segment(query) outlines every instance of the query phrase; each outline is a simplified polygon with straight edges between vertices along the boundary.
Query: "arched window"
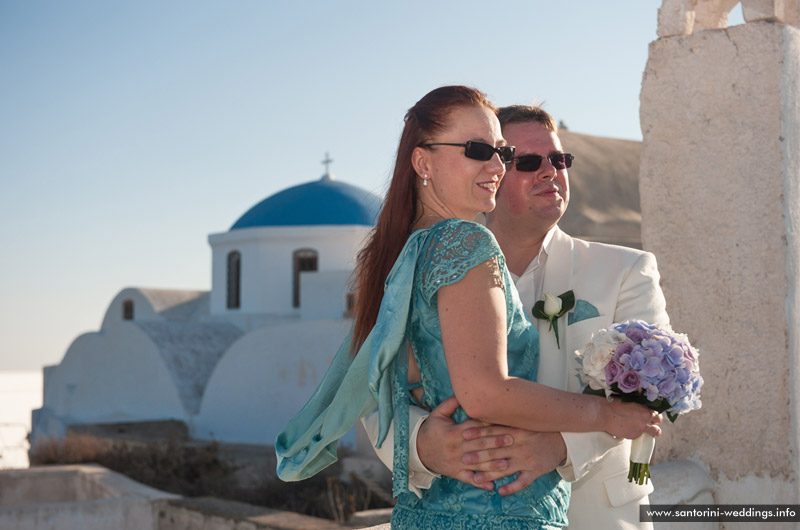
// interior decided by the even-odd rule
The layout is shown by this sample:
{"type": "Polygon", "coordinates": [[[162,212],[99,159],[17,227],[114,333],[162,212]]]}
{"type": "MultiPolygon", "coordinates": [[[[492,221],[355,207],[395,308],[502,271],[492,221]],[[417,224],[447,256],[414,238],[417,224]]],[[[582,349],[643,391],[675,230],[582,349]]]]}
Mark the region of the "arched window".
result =
{"type": "Polygon", "coordinates": [[[318,254],[316,250],[310,249],[298,249],[293,254],[293,307],[300,307],[300,273],[306,271],[318,271],[318,254]]]}
{"type": "Polygon", "coordinates": [[[240,308],[241,278],[241,254],[237,251],[231,251],[227,257],[227,309],[236,309],[240,308]]]}
{"type": "Polygon", "coordinates": [[[124,320],[134,320],[134,304],[132,300],[125,300],[122,305],[123,309],[123,316],[122,314],[124,320]]]}

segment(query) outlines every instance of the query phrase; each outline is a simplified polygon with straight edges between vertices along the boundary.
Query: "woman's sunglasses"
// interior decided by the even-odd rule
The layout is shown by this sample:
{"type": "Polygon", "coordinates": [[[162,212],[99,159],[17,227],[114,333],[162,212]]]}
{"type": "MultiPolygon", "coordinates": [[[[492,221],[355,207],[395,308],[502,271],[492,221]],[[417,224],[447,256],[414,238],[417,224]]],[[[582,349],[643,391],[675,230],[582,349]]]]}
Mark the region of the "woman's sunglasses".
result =
{"type": "Polygon", "coordinates": [[[540,155],[525,155],[519,156],[514,159],[516,163],[516,170],[524,172],[533,172],[539,169],[544,159],[547,158],[556,170],[561,170],[570,168],[575,157],[571,154],[567,153],[556,153],[544,157],[540,155]]]}
{"type": "Polygon", "coordinates": [[[465,147],[465,157],[480,161],[489,161],[496,152],[499,155],[501,160],[504,164],[509,164],[514,160],[515,146],[507,146],[495,147],[487,143],[468,141],[465,143],[429,143],[421,145],[424,147],[439,146],[439,145],[465,147]]]}

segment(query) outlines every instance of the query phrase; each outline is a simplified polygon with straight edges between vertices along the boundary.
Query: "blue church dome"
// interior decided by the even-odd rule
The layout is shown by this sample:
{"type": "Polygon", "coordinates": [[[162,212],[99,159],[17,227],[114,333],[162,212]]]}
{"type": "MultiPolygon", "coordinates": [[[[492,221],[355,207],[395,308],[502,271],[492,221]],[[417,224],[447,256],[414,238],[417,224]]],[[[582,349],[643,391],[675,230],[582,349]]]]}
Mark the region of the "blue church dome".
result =
{"type": "Polygon", "coordinates": [[[326,173],[320,180],[292,187],[268,197],[254,206],[240,217],[232,226],[231,230],[255,227],[280,226],[336,225],[359,225],[374,226],[382,203],[381,198],[356,186],[337,181],[326,173]]]}

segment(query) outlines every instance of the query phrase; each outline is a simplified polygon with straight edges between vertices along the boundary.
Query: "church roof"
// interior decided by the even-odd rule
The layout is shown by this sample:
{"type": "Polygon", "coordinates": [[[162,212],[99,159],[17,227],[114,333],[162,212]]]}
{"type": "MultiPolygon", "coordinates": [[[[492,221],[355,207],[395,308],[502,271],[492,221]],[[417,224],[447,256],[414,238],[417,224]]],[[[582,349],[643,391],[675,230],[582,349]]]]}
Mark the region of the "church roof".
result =
{"type": "Polygon", "coordinates": [[[240,217],[232,226],[231,230],[255,227],[276,226],[341,225],[374,225],[382,202],[381,198],[358,187],[334,180],[328,173],[319,180],[292,187],[277,193],[258,203],[240,217]]]}

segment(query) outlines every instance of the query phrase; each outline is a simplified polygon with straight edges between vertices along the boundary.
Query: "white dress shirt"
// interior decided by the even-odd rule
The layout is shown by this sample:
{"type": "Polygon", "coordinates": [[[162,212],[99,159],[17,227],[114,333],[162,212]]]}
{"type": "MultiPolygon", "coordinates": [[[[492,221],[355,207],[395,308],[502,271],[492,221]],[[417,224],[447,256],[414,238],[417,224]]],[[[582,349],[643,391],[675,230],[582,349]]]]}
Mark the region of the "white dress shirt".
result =
{"type": "MultiPolygon", "coordinates": [[[[539,252],[535,258],[531,261],[520,277],[509,271],[519,293],[520,299],[525,309],[526,313],[535,325],[535,320],[531,313],[532,308],[535,303],[543,298],[544,273],[555,227],[553,227],[546,234],[539,252]]],[[[545,352],[540,349],[540,358],[537,376],[537,382],[541,383],[554,388],[565,389],[564,380],[567,372],[566,359],[558,352],[545,352]]],[[[563,293],[548,293],[557,296],[563,293]]],[[[562,335],[566,332],[559,330],[562,335]]]]}

